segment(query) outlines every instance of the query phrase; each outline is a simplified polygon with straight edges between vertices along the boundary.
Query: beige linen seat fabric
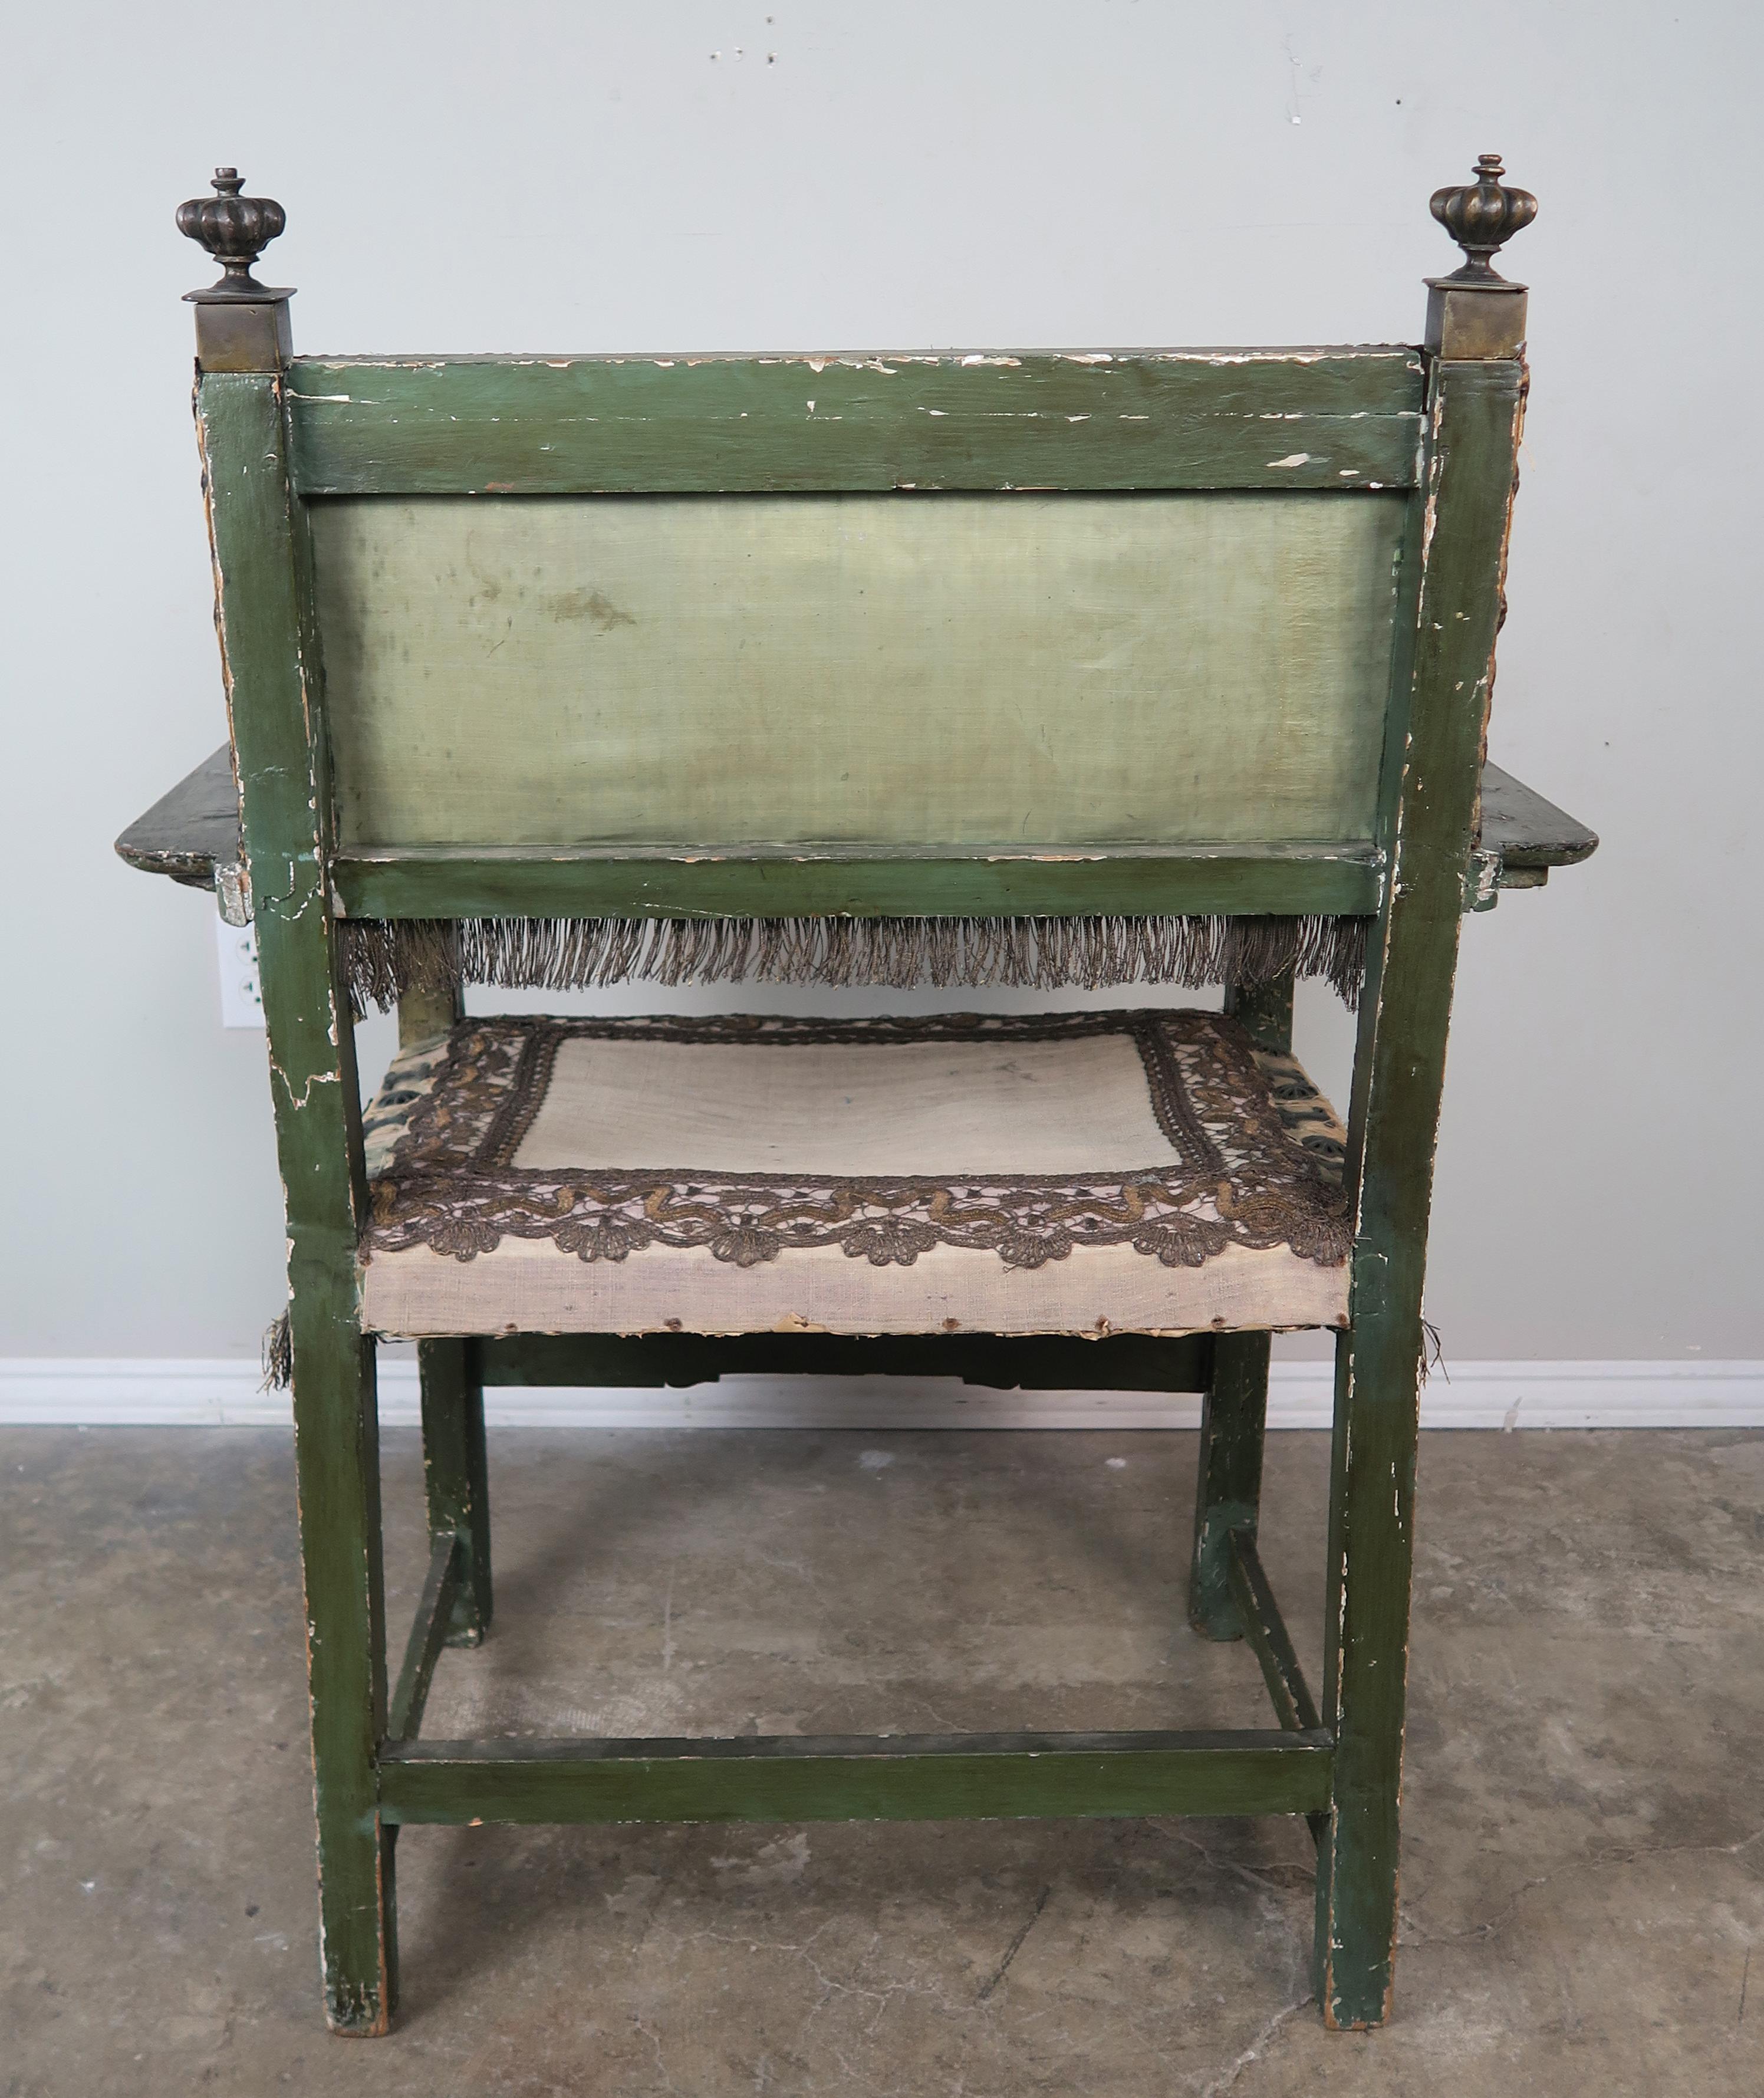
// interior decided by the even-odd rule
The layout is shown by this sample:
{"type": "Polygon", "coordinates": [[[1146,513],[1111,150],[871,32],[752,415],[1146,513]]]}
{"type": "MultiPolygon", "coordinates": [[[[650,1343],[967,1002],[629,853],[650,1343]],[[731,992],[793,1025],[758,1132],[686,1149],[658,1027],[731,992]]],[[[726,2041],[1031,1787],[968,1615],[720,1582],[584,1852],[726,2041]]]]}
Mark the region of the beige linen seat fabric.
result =
{"type": "Polygon", "coordinates": [[[1025,1016],[962,1015],[846,1021],[750,1016],[576,1020],[509,1016],[462,1022],[445,1041],[397,1059],[366,1118],[371,1215],[360,1253],[364,1323],[388,1337],[518,1332],[1178,1332],[1344,1323],[1350,1231],[1340,1183],[1342,1130],[1294,1060],[1257,1050],[1238,1024],[1216,1013],[1143,1010],[1025,1016]]]}

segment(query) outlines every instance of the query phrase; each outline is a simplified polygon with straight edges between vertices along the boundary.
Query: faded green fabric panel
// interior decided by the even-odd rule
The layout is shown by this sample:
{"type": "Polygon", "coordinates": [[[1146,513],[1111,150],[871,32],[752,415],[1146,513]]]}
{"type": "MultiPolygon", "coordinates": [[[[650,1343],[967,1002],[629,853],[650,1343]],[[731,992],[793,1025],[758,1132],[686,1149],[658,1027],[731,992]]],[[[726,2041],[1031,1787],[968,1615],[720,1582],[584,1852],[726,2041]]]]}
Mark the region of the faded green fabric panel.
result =
{"type": "Polygon", "coordinates": [[[310,506],[341,837],[349,844],[825,843],[963,845],[1341,841],[1370,836],[1387,692],[1401,495],[1131,494],[339,499],[310,506]]]}

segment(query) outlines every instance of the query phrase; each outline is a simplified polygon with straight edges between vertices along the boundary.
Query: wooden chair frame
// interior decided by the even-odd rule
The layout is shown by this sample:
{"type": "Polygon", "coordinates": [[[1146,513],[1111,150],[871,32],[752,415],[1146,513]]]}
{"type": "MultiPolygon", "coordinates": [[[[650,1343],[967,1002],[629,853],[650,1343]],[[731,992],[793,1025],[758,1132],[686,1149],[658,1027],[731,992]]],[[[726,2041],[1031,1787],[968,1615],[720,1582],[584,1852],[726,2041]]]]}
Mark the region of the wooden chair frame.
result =
{"type": "MultiPolygon", "coordinates": [[[[291,355],[286,295],[258,287],[221,235],[198,235],[229,259],[229,279],[198,301],[197,410],[232,744],[121,841],[134,863],[248,896],[257,928],[287,1233],[292,1376],[316,1776],[325,2007],[340,2032],[383,2032],[396,1999],[393,1848],[404,1824],[1303,1813],[1318,1839],[1316,1991],[1331,2026],[1371,2026],[1387,2016],[1392,1986],[1425,1234],[1461,916],[1591,850],[1591,835],[1492,771],[1478,799],[1523,396],[1523,290],[1471,266],[1434,287],[1424,347],[1143,356],[1112,365],[1046,355],[817,363],[823,415],[802,418],[801,359],[312,360],[291,355]],[[1323,1682],[1307,1686],[1256,1552],[1270,1337],[1258,1332],[1168,1340],[529,1336],[423,1342],[419,1353],[432,1561],[395,1683],[386,1661],[373,1337],[360,1324],[356,1263],[366,1198],[358,1074],[338,928],[345,917],[1064,913],[1356,913],[1371,921],[1348,1124],[1354,1226],[1349,1326],[1338,1341],[1323,1682]],[[1397,488],[1408,504],[1396,656],[1376,836],[1365,846],[1121,849],[1081,860],[937,853],[699,856],[599,849],[344,849],[336,837],[304,504],[325,494],[885,489],[912,485],[975,489],[1397,488]],[[445,1645],[476,1644],[491,1622],[490,1547],[482,1394],[488,1385],[681,1385],[735,1371],[825,1372],[859,1367],[1013,1385],[1204,1392],[1190,1614],[1207,1638],[1248,1639],[1265,1676],[1277,1724],[1245,1732],[705,1740],[430,1740],[419,1732],[431,1675],[445,1645]]],[[[1264,1044],[1290,1045],[1291,976],[1270,987],[1229,986],[1227,1004],[1264,1044]]],[[[407,997],[401,1016],[407,1042],[451,1022],[453,1000],[407,997]]]]}

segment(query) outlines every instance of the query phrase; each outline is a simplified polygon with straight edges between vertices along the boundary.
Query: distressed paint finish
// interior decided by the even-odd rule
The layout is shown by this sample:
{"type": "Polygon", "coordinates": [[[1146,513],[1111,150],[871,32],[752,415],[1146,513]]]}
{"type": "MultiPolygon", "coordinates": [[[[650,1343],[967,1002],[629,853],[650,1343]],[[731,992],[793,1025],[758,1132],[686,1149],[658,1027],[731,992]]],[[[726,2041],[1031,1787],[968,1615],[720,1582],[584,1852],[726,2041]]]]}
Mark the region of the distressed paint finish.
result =
{"type": "MultiPolygon", "coordinates": [[[[1202,1635],[1215,1640],[1235,1640],[1249,1629],[1231,1575],[1235,1539],[1253,1540],[1258,1525],[1271,1341],[1265,1332],[1218,1336],[1214,1343],[1213,1367],[1203,1407],[1189,1594],[1189,1621],[1202,1635]]],[[[1262,985],[1228,984],[1223,999],[1224,1011],[1240,1021],[1259,1046],[1285,1054],[1292,1049],[1294,975],[1288,970],[1262,985]]]]}
{"type": "Polygon", "coordinates": [[[1253,1538],[1258,1521],[1270,1343],[1266,1332],[1216,1336],[1212,1376],[1203,1403],[1188,1607],[1191,1624],[1205,1637],[1216,1640],[1238,1639],[1244,1629],[1230,1579],[1231,1538],[1240,1532],[1253,1538]]]}
{"type": "Polygon", "coordinates": [[[1598,835],[1511,774],[1491,763],[1485,763],[1481,779],[1480,848],[1497,860],[1499,887],[1542,886],[1551,868],[1578,864],[1597,850],[1598,835]]]}
{"type": "Polygon", "coordinates": [[[296,483],[302,495],[770,492],[815,490],[1405,487],[1414,483],[1424,387],[1420,353],[1402,345],[1320,349],[915,354],[902,356],[297,359],[290,371],[296,483]]]}
{"type": "Polygon", "coordinates": [[[236,862],[239,858],[238,792],[234,778],[230,745],[223,745],[132,823],[116,842],[115,851],[128,864],[140,871],[161,874],[184,885],[213,890],[217,863],[236,862]]]}
{"type": "MultiPolygon", "coordinates": [[[[213,888],[216,863],[238,860],[237,796],[233,780],[230,746],[222,746],[129,826],[116,841],[115,850],[128,866],[207,891],[213,888]]],[[[1550,868],[1578,863],[1597,848],[1597,835],[1510,774],[1490,762],[1483,775],[1481,847],[1500,859],[1499,886],[1541,886],[1550,868]]]]}
{"type": "MultiPolygon", "coordinates": [[[[208,368],[198,393],[248,871],[257,906],[280,1157],[287,1187],[296,1420],[309,1631],[327,2009],[340,2030],[383,2031],[393,2003],[392,1839],[401,1823],[1303,1811],[1319,1837],[1317,1984],[1330,2025],[1372,2025],[1388,2012],[1394,1915],[1423,1261],[1459,920],[1478,848],[1477,798],[1523,374],[1512,359],[1455,364],[1405,349],[876,358],[303,360],[291,371],[208,368]],[[390,1710],[385,1683],[372,1346],[360,1329],[354,1258],[366,1196],[352,1036],[341,986],[336,916],[971,915],[1218,911],[1377,915],[1355,1063],[1347,1170],[1357,1208],[1350,1329],[1338,1349],[1323,1696],[1315,1709],[1255,1551],[1269,1346],[1266,1334],[1020,1344],[978,1336],[856,1344],[814,1335],[461,1337],[426,1343],[421,1354],[432,1561],[390,1710]],[[1382,623],[1343,646],[1376,674],[1358,795],[1336,795],[1305,836],[1264,820],[1236,838],[1193,834],[1097,851],[1060,833],[950,837],[927,801],[900,815],[898,836],[790,839],[815,824],[769,816],[734,851],[627,836],[594,814],[560,840],[555,808],[524,845],[500,806],[473,843],[430,792],[435,835],[336,849],[317,633],[328,623],[349,810],[364,726],[397,658],[353,657],[370,591],[317,601],[308,540],[352,529],[333,497],[467,498],[475,532],[498,495],[877,494],[912,487],[993,492],[984,531],[1020,534],[1045,490],[1214,490],[1218,516],[1339,493],[1357,530],[1389,511],[1382,623]],[[415,1737],[442,1647],[482,1636],[490,1606],[482,1384],[693,1382],[739,1369],[832,1371],[857,1364],[976,1383],[1207,1389],[1191,1608],[1203,1632],[1249,1638],[1281,1726],[1278,1732],[424,1743],[415,1737]]],[[[1480,845],[1484,887],[1585,855],[1591,836],[1512,795],[1492,797],[1480,845]]],[[[169,797],[124,855],[187,880],[226,844],[213,777],[169,797]]],[[[1290,1044],[1291,979],[1228,990],[1228,1005],[1268,1047],[1290,1044]]],[[[459,1012],[451,993],[403,1000],[402,1040],[432,1041],[459,1012]]],[[[286,353],[281,315],[221,345],[232,368],[286,353]]],[[[454,763],[482,775],[495,747],[435,718],[454,763]]],[[[998,725],[972,750],[932,752],[935,768],[980,777],[998,725]]],[[[1253,806],[1262,761],[1223,767],[1225,801],[1253,806]]],[[[1037,645],[1017,668],[1030,715],[1049,651],[1037,645]]],[[[1297,663],[1299,703],[1329,709],[1314,663],[1297,663]]],[[[435,622],[410,589],[397,608],[405,639],[435,622]]],[[[410,549],[416,511],[361,572],[410,549]]],[[[678,694],[649,663],[631,689],[678,694]]],[[[1177,770],[1213,774],[1218,753],[1197,750],[1177,770]]]]}
{"type": "Polygon", "coordinates": [[[1262,1667],[1265,1682],[1283,1729],[1314,1733],[1322,1723],[1251,1533],[1239,1530],[1230,1537],[1228,1559],[1230,1587],[1244,1632],[1262,1667]]]}
{"type": "Polygon", "coordinates": [[[1293,971],[1288,970],[1260,984],[1228,984],[1224,993],[1223,1011],[1238,1020],[1259,1047],[1283,1054],[1292,1050],[1295,984],[1293,971]]]}
{"type": "Polygon", "coordinates": [[[1382,852],[1376,845],[971,853],[967,854],[675,852],[390,848],[340,854],[331,867],[334,908],[342,915],[375,920],[443,917],[870,917],[1213,914],[1371,915],[1380,898],[1382,852]]]}
{"type": "MultiPolygon", "coordinates": [[[[487,1635],[492,1613],[489,1506],[481,1376],[478,1367],[478,1343],[464,1338],[426,1341],[418,1345],[426,1496],[432,1551],[438,1556],[450,1547],[445,1644],[466,1647],[478,1646],[487,1635]]],[[[463,1015],[459,989],[450,986],[407,990],[398,1000],[399,1048],[402,1054],[442,1038],[463,1015]]],[[[407,1730],[393,1725],[395,1736],[407,1730]]]]}
{"type": "Polygon", "coordinates": [[[1323,1722],[1337,1741],[1334,1812],[1319,1854],[1316,1977],[1326,2019],[1333,2026],[1374,2026],[1389,2015],[1393,1957],[1424,1256],[1446,1040],[1466,873],[1472,850],[1523,391],[1523,366],[1507,361],[1433,366],[1424,486],[1415,524],[1416,611],[1393,704],[1387,767],[1391,883],[1368,960],[1355,1060],[1346,1172],[1357,1202],[1349,1332],[1338,1341],[1323,1722]]]}
{"type": "Polygon", "coordinates": [[[477,1365],[478,1344],[472,1340],[423,1341],[418,1345],[425,1477],[431,1538],[437,1544],[451,1537],[459,1546],[459,1577],[447,1635],[447,1644],[469,1647],[480,1644],[489,1631],[492,1610],[489,1503],[482,1384],[477,1365]]]}
{"type": "Polygon", "coordinates": [[[464,1547],[459,1536],[445,1534],[433,1538],[430,1561],[398,1679],[388,1705],[387,1736],[392,1742],[413,1739],[419,1731],[435,1667],[449,1640],[464,1556],[464,1547]]]}
{"type": "Polygon", "coordinates": [[[286,1197],[296,1447],[306,1608],[320,1876],[322,1958],[327,2016],[337,2030],[371,2034],[385,2030],[394,1995],[390,1836],[380,1824],[374,1756],[386,1709],[374,1345],[359,1329],[354,1253],[366,1199],[353,1038],[324,882],[328,787],[314,648],[305,605],[300,519],[287,482],[280,382],[273,373],[204,375],[197,397],[226,689],[240,783],[244,842],[252,879],[279,1161],[286,1197]]]}
{"type": "MultiPolygon", "coordinates": [[[[463,1001],[459,987],[450,984],[432,989],[407,988],[398,999],[398,1042],[401,1055],[445,1036],[463,1016],[463,1001]]],[[[449,950],[457,954],[456,935],[449,933],[449,950]]]]}
{"type": "Polygon", "coordinates": [[[867,1737],[764,1736],[702,1740],[523,1739],[478,1742],[418,1741],[388,1745],[383,1764],[382,1797],[387,1817],[400,1823],[805,1820],[1144,1815],[1315,1811],[1328,1803],[1331,1754],[1325,1735],[1246,1731],[1211,1733],[1029,1734],[867,1737]]]}

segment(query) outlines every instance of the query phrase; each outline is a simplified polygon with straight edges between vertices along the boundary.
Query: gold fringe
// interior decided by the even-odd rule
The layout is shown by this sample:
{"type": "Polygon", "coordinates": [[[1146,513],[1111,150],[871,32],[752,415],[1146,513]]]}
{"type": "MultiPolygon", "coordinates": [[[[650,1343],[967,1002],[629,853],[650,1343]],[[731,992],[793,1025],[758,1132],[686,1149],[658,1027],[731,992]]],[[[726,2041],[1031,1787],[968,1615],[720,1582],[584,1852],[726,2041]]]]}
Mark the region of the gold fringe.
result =
{"type": "Polygon", "coordinates": [[[512,990],[575,990],[638,981],[680,984],[744,981],[900,988],[913,985],[1098,989],[1134,983],[1198,985],[1264,983],[1292,968],[1299,977],[1325,978],[1352,1009],[1363,977],[1367,920],[1353,917],[1087,916],[957,918],[480,919],[461,920],[343,921],[344,953],[352,999],[358,1013],[371,1004],[386,1011],[407,990],[437,994],[469,983],[512,990]]]}

